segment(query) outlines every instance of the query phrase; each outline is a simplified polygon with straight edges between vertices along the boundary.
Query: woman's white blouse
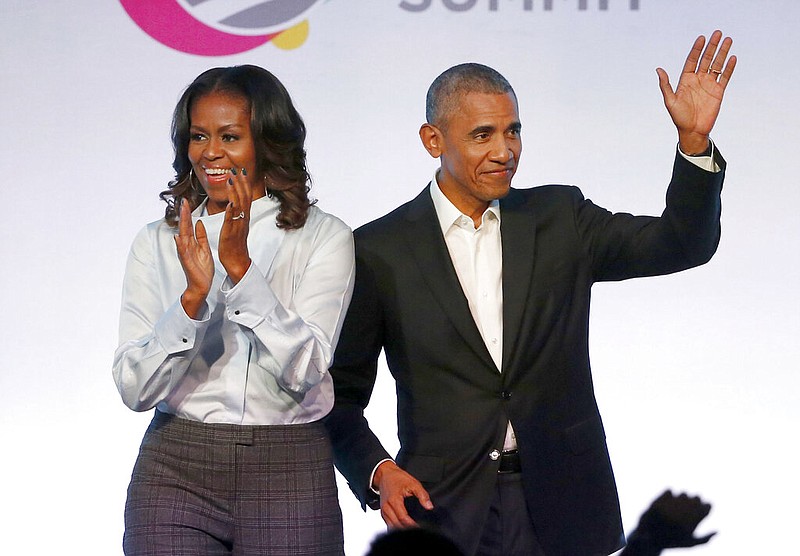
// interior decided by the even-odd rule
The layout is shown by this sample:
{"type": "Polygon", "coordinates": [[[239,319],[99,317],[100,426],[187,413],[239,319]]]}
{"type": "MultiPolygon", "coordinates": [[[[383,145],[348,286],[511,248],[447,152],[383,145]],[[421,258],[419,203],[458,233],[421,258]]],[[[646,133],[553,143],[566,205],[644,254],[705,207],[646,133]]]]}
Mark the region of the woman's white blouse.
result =
{"type": "Polygon", "coordinates": [[[333,406],[333,385],[328,369],[352,292],[355,269],[351,230],[340,220],[311,206],[306,224],[300,230],[284,231],[275,226],[279,203],[265,196],[252,203],[248,244],[252,264],[238,284],[232,285],[218,259],[218,239],[225,212],[206,216],[202,205],[193,212],[192,221],[203,220],[217,269],[201,320],[189,319],[179,300],[187,285],[173,238],[177,231],[162,220],[149,224],[137,234],[129,254],[124,281],[119,331],[120,341],[114,357],[113,376],[124,403],[137,412],[155,408],[193,421],[255,425],[305,423],[323,418],[333,406]]]}

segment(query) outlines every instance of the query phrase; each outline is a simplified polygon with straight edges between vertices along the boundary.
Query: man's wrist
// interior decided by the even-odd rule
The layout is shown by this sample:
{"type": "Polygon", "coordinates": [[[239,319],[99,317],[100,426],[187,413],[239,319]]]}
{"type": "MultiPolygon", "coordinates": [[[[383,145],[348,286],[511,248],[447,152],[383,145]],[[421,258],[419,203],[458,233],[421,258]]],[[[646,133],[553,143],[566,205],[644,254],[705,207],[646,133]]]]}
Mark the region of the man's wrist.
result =
{"type": "Polygon", "coordinates": [[[711,156],[712,152],[712,143],[707,135],[694,135],[684,136],[679,135],[679,147],[682,153],[688,156],[711,156]]]}
{"type": "Polygon", "coordinates": [[[374,467],[370,477],[369,487],[375,494],[380,495],[380,488],[379,490],[380,479],[383,473],[381,467],[385,467],[382,465],[388,462],[395,463],[391,458],[385,458],[377,463],[374,467]]]}

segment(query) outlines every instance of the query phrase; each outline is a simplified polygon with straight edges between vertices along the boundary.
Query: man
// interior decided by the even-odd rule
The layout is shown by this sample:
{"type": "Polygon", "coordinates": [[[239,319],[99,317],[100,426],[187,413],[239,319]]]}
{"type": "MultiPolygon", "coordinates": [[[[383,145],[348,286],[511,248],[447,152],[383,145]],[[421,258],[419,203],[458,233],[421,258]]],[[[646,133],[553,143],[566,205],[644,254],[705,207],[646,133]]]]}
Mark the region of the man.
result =
{"type": "Polygon", "coordinates": [[[705,263],[714,253],[719,239],[720,196],[725,164],[708,139],[737,59],[728,56],[731,40],[715,30],[704,51],[705,37],[696,39],[674,93],[664,69],[657,70],[665,105],[678,130],[679,146],[664,213],[658,218],[609,213],[584,199],[577,187],[549,186],[521,190],[509,188],[522,150],[516,96],[507,81],[490,67],[467,63],[447,70],[431,84],[420,139],[430,155],[441,160],[436,176],[417,198],[355,232],[357,268],[355,290],[331,369],[336,391],[335,408],[327,419],[338,467],[363,505],[378,506],[389,528],[428,524],[454,539],[466,554],[582,555],[609,554],[624,545],[617,495],[602,424],[593,393],[588,354],[589,289],[594,282],[670,273],[705,263]],[[374,384],[379,353],[382,349],[397,386],[400,450],[394,463],[362,416],[374,384]]]}

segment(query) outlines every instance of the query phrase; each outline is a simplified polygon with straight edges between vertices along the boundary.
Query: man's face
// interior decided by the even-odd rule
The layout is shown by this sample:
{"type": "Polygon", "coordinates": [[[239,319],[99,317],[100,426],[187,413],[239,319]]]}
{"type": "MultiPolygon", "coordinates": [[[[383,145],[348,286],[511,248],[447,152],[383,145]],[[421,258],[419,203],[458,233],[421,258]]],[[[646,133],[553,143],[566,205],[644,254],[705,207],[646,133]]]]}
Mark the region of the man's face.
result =
{"type": "Polygon", "coordinates": [[[419,132],[423,143],[432,156],[440,158],[441,168],[438,175],[439,186],[448,199],[465,214],[472,216],[483,213],[490,201],[506,196],[518,163],[522,148],[520,133],[521,129],[516,100],[511,92],[503,94],[469,93],[461,97],[440,128],[426,123],[419,132]]]}

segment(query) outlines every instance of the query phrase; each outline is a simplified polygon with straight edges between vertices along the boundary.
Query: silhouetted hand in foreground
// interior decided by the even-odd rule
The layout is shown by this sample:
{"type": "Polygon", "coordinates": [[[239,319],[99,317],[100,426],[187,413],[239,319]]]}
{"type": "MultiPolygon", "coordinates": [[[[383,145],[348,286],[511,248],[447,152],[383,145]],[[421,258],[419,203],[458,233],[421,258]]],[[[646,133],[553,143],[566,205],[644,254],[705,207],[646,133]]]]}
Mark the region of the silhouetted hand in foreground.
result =
{"type": "Polygon", "coordinates": [[[711,533],[702,537],[695,537],[694,532],[699,523],[710,513],[711,505],[703,502],[699,497],[690,497],[684,493],[676,496],[668,489],[656,499],[641,517],[638,525],[629,538],[628,545],[619,556],[654,556],[660,554],[662,550],[668,548],[691,547],[708,542],[716,533],[711,533]]]}

